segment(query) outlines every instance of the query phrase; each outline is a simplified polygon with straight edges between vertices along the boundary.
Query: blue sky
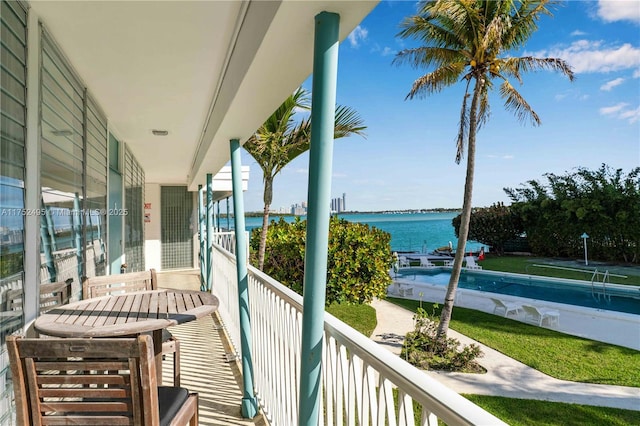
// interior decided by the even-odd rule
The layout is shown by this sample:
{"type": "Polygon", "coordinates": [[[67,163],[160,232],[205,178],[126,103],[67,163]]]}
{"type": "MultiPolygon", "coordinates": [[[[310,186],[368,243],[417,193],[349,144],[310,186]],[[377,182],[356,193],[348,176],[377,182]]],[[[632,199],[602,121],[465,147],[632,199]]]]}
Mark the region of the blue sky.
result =
{"type": "MultiPolygon", "coordinates": [[[[581,167],[595,170],[603,163],[626,172],[640,165],[640,1],[568,1],[555,10],[553,17],[543,17],[536,32],[521,52],[513,52],[512,56],[558,57],[568,62],[576,74],[574,83],[557,73],[541,72],[524,75],[523,85],[516,87],[542,119],[541,127],[520,123],[510,112],[506,112],[499,96],[492,96],[490,121],[478,134],[473,205],[479,207],[500,201],[509,203],[503,187],[517,187],[530,180],[542,180],[545,173],[565,174],[581,167]]],[[[337,140],[334,144],[332,198],[346,193],[348,210],[366,211],[427,208],[461,208],[466,161],[455,164],[455,140],[463,91],[462,84],[422,99],[404,100],[413,81],[429,70],[393,65],[392,61],[398,51],[417,44],[396,37],[402,18],[415,13],[416,3],[412,1],[382,1],[340,46],[338,78],[338,103],[357,109],[368,127],[366,138],[354,137],[337,140]]],[[[290,163],[275,179],[272,210],[306,201],[309,157],[306,153],[290,163]]],[[[262,211],[262,173],[254,160],[243,150],[242,163],[251,167],[249,189],[245,194],[245,211],[262,211]]],[[[311,89],[311,79],[303,85],[311,89]]]]}

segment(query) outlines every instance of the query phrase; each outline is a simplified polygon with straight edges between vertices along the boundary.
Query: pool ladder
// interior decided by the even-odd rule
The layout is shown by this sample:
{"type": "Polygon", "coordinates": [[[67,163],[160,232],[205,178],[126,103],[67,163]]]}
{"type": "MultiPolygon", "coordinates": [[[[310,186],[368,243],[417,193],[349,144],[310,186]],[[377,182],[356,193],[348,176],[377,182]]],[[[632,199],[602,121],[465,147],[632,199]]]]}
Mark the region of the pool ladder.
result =
{"type": "Polygon", "coordinates": [[[607,293],[606,285],[609,280],[609,272],[607,269],[604,273],[600,273],[596,268],[591,278],[591,288],[592,296],[596,301],[600,302],[601,299],[609,303],[611,302],[611,295],[607,293]],[[598,281],[598,277],[602,274],[602,282],[598,281]],[[600,285],[602,283],[601,288],[596,288],[596,284],[600,285]]]}

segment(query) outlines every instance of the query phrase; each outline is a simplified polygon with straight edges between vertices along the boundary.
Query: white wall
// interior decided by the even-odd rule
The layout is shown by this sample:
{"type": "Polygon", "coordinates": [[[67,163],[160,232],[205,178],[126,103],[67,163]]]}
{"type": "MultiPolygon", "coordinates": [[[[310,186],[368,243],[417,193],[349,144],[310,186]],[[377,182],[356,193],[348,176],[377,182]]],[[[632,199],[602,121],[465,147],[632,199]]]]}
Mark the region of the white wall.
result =
{"type": "Polygon", "coordinates": [[[160,204],[161,198],[161,184],[145,183],[145,207],[144,211],[145,219],[144,225],[145,235],[145,269],[152,269],[161,270],[161,208],[160,204]],[[151,208],[146,208],[149,204],[151,208]]]}

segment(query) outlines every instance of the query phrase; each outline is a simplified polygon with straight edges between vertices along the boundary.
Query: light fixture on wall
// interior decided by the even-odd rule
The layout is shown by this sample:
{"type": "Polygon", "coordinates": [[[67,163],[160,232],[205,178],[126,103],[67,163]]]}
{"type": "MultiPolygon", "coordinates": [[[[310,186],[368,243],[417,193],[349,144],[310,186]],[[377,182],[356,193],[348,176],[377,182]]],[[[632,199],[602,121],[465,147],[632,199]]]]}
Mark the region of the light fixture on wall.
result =
{"type": "Polygon", "coordinates": [[[169,134],[168,130],[152,129],[152,134],[156,136],[166,136],[169,134]]]}

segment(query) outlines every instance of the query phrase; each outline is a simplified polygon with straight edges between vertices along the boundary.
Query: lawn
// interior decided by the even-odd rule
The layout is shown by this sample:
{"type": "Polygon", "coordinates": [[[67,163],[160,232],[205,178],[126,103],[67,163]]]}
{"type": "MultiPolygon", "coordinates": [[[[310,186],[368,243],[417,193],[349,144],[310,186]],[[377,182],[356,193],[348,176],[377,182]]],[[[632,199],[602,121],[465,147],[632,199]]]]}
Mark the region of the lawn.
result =
{"type": "MultiPolygon", "coordinates": [[[[593,274],[591,270],[587,272],[582,271],[568,270],[566,269],[589,269],[583,265],[576,266],[565,260],[544,258],[540,258],[525,256],[507,256],[487,255],[484,261],[481,262],[483,269],[487,270],[532,275],[589,281],[591,281],[593,274]]],[[[613,265],[608,266],[600,264],[597,268],[599,272],[603,273],[609,269],[611,274],[608,282],[619,284],[634,285],[640,286],[640,267],[623,266],[613,265]],[[625,278],[616,275],[622,275],[627,277],[625,278]]],[[[602,281],[602,275],[600,275],[598,280],[602,281]]]]}
{"type": "Polygon", "coordinates": [[[519,399],[479,395],[463,395],[465,397],[507,423],[513,426],[527,426],[531,425],[542,426],[562,426],[603,425],[617,426],[640,425],[640,411],[625,410],[621,409],[544,401],[519,399]]]}
{"type": "MultiPolygon", "coordinates": [[[[638,363],[640,352],[631,349],[577,337],[498,316],[455,306],[450,324],[451,328],[504,354],[555,378],[579,382],[640,387],[640,370],[638,363]]],[[[404,299],[389,298],[386,300],[404,307],[414,312],[420,305],[419,301],[404,299]]],[[[423,306],[430,312],[431,306],[423,306]]],[[[440,312],[438,308],[436,315],[440,312]]]]}
{"type": "Polygon", "coordinates": [[[374,308],[369,305],[338,304],[334,303],[327,307],[325,310],[369,338],[374,330],[377,324],[376,312],[374,308]]]}

